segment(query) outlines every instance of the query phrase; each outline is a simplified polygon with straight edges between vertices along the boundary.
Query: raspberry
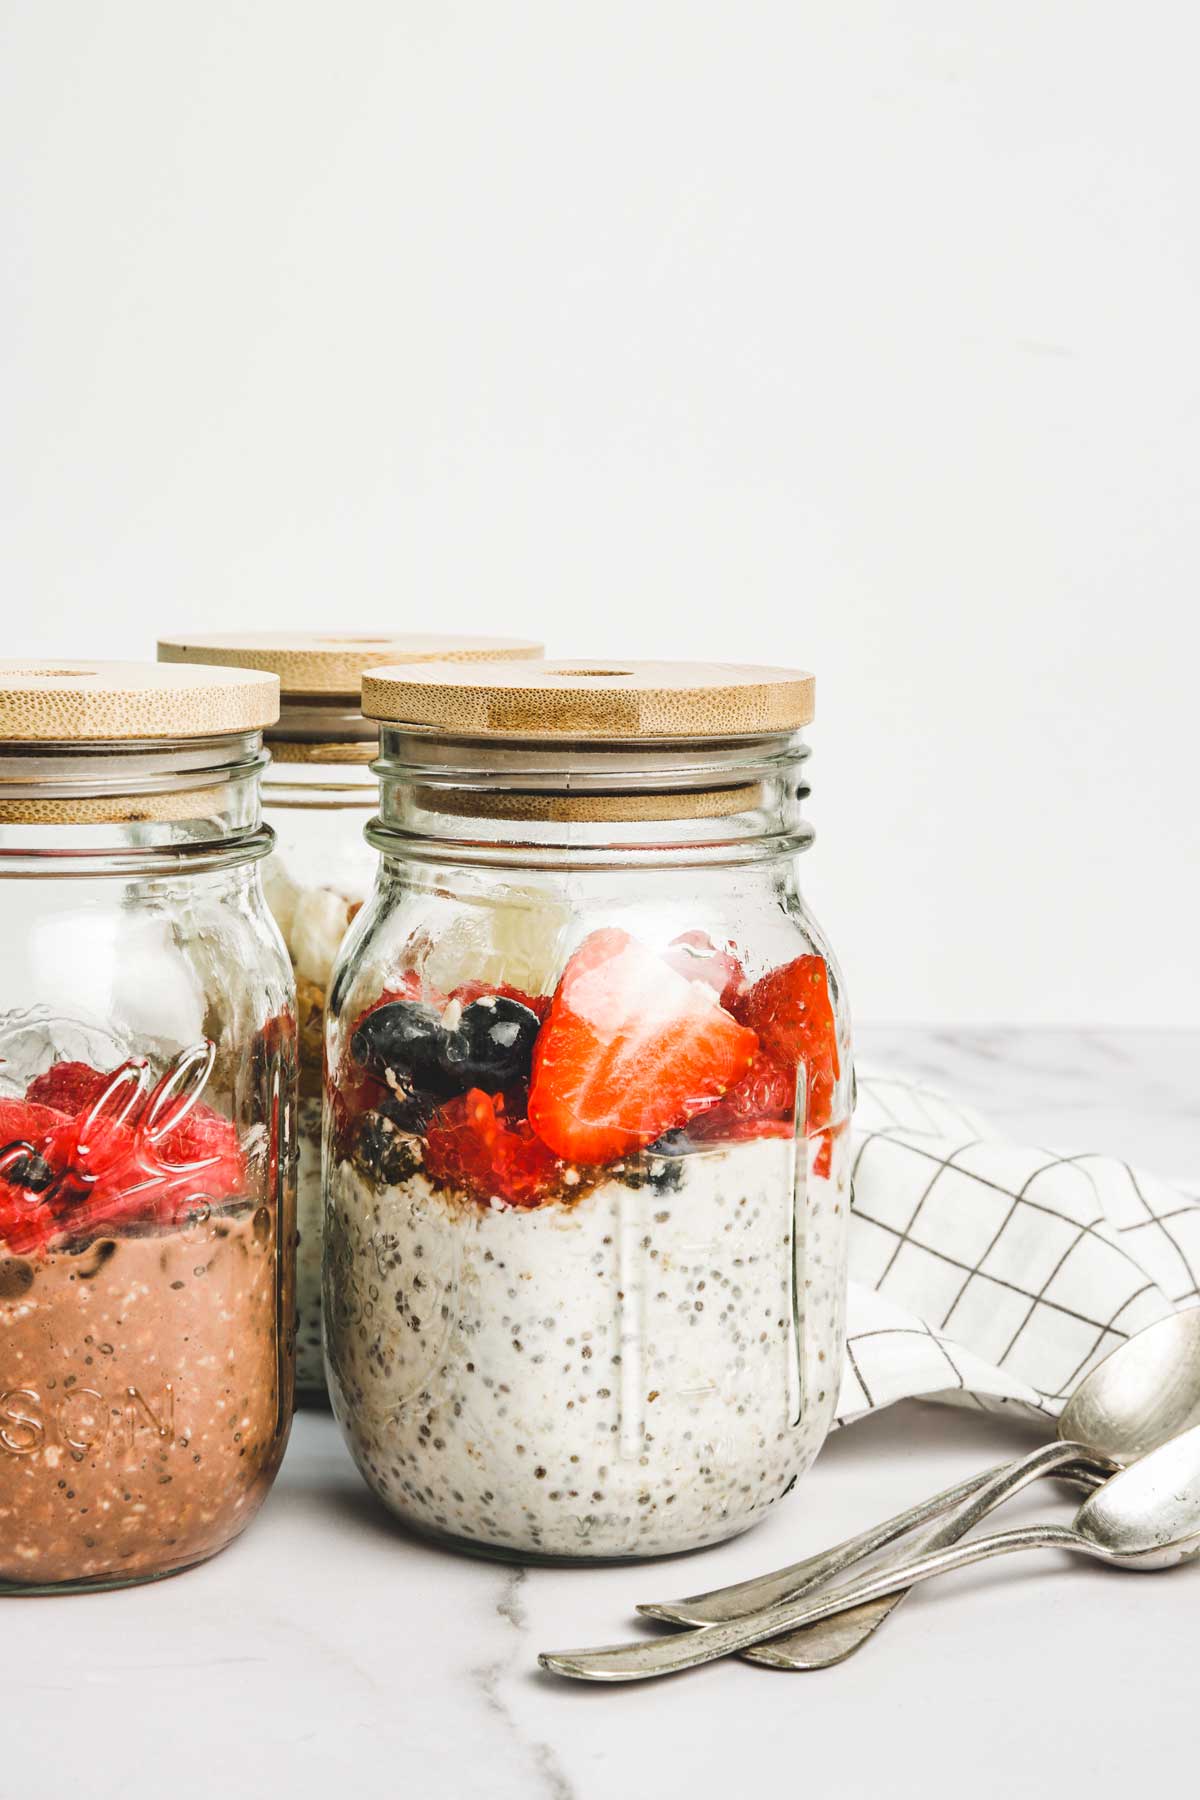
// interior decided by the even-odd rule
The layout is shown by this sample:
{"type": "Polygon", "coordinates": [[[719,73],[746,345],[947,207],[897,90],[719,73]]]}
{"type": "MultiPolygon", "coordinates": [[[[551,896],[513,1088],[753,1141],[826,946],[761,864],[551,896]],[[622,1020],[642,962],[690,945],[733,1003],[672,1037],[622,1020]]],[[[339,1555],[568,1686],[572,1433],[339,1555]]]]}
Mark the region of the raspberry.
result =
{"type": "Polygon", "coordinates": [[[562,1173],[563,1164],[536,1135],[527,1120],[510,1117],[504,1096],[474,1088],[442,1105],[428,1127],[424,1157],[426,1174],[435,1182],[465,1191],[485,1205],[495,1197],[517,1207],[534,1207],[545,1197],[562,1173]]]}
{"type": "MultiPolygon", "coordinates": [[[[236,1130],[230,1120],[197,1100],[176,1124],[170,1121],[183,1109],[183,1096],[165,1102],[161,1116],[150,1127],[151,1096],[134,1110],[138,1119],[154,1132],[154,1150],[163,1163],[178,1166],[201,1163],[218,1165],[225,1191],[236,1191],[243,1173],[236,1130]]],[[[72,1115],[93,1107],[113,1082],[118,1071],[104,1073],[79,1062],[59,1062],[30,1082],[25,1099],[72,1115]]],[[[113,1120],[114,1108],[106,1107],[100,1135],[104,1138],[113,1120]]],[[[124,1094],[114,1095],[115,1109],[119,1117],[124,1103],[124,1094]]]]}
{"type": "Polygon", "coordinates": [[[691,1121],[686,1132],[691,1139],[704,1142],[741,1141],[756,1136],[791,1136],[793,1130],[796,1083],[796,1073],[760,1049],[745,1076],[715,1105],[691,1121]]]}
{"type": "Polygon", "coordinates": [[[38,1147],[39,1160],[50,1171],[41,1202],[43,1240],[91,1238],[104,1231],[170,1227],[186,1222],[198,1203],[217,1204],[244,1192],[247,1171],[235,1128],[229,1120],[191,1097],[189,1087],[203,1058],[197,1053],[179,1060],[148,1092],[146,1063],[134,1059],[105,1074],[80,1063],[55,1064],[30,1084],[27,1112],[45,1111],[43,1101],[57,1100],[52,1123],[38,1147]]]}

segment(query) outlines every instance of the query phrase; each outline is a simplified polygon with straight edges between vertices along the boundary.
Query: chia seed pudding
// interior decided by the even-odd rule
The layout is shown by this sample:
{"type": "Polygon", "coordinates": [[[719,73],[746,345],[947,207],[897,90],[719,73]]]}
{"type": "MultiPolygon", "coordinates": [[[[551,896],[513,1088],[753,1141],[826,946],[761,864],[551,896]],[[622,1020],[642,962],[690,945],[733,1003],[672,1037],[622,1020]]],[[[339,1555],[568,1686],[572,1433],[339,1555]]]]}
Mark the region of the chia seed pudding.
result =
{"type": "Polygon", "coordinates": [[[470,980],[446,996],[409,968],[332,1039],[325,1233],[326,1346],[332,1403],[360,1472],[385,1504],[414,1527],[505,1555],[586,1559],[660,1555],[716,1542],[753,1524],[812,1462],[832,1420],[841,1354],[849,1178],[845,1119],[832,1117],[839,1063],[824,962],[808,955],[749,982],[735,956],[692,933],[658,954],[618,930],[588,936],[567,962],[552,998],[470,980]]]}

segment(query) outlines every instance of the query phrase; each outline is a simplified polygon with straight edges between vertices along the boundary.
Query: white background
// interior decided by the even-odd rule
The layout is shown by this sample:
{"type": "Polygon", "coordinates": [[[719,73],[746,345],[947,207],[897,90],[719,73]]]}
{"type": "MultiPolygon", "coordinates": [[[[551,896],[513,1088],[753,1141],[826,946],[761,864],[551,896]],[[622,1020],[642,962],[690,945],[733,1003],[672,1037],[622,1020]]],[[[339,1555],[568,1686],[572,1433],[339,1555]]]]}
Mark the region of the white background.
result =
{"type": "Polygon", "coordinates": [[[1200,500],[1200,226],[1194,8],[1098,0],[721,0],[340,0],[0,2],[0,574],[5,654],[150,654],[156,631],[234,625],[491,630],[543,635],[555,654],[798,661],[819,673],[811,893],[840,951],[858,1014],[871,1019],[1189,1025],[1197,1020],[1195,711],[1200,500]]]}

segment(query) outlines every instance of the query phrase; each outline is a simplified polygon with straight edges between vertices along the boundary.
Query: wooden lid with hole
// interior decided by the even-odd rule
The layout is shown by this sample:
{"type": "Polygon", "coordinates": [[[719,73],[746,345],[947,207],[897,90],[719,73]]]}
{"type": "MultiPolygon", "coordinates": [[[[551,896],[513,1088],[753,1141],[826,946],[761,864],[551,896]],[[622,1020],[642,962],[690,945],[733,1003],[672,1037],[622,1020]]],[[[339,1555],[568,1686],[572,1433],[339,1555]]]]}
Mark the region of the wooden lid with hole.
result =
{"type": "Polygon", "coordinates": [[[439,662],[468,663],[506,659],[532,659],[541,657],[543,646],[534,640],[413,633],[366,632],[362,633],[227,633],[158,639],[158,657],[163,663],[205,663],[266,671],[278,676],[284,696],[338,696],[358,703],[363,673],[380,664],[439,662]]]}
{"type": "Polygon", "coordinates": [[[814,677],[799,670],[734,664],[634,661],[626,662],[510,662],[482,670],[445,663],[375,668],[363,678],[363,713],[388,723],[467,736],[602,740],[717,739],[792,732],[810,723],[814,712],[814,677]]]}
{"type": "Polygon", "coordinates": [[[234,669],[194,666],[173,668],[150,662],[0,660],[0,743],[75,743],[196,738],[257,731],[275,722],[279,714],[279,682],[273,674],[234,669]]]}

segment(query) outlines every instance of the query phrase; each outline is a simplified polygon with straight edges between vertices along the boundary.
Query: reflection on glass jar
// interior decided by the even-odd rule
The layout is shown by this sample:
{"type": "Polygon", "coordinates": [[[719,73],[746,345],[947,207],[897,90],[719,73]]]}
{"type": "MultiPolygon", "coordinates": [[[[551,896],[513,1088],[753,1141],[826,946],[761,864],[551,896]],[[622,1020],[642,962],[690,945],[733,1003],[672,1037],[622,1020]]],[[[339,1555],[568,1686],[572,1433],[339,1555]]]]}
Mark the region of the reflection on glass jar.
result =
{"type": "Polygon", "coordinates": [[[754,1523],[812,1461],[832,1421],[842,1346],[848,1206],[849,1026],[837,968],[797,888],[797,856],[811,838],[800,812],[811,680],[784,672],[633,665],[625,676],[548,665],[473,675],[378,671],[365,682],[365,709],[382,718],[380,879],[338,961],[326,1034],[333,1102],[326,1121],[326,1327],[332,1401],[360,1470],[377,1494],[407,1522],[477,1549],[554,1558],[654,1555],[714,1542],[754,1523]]]}
{"type": "Polygon", "coordinates": [[[528,640],[361,632],[357,633],[249,633],[159,640],[159,658],[175,662],[210,662],[272,671],[281,680],[282,706],[278,724],[266,733],[272,762],[263,784],[263,816],[277,839],[262,873],[265,892],[290,954],[296,979],[300,1077],[298,1122],[297,1391],[303,1401],[325,1398],[321,1313],[321,1135],[325,1001],[334,962],[346,932],[370,890],[378,861],[363,832],[377,805],[378,788],[371,764],[378,751],[378,729],[359,710],[362,673],[376,664],[440,659],[482,661],[540,655],[540,646],[528,640]]]}
{"type": "Polygon", "coordinates": [[[276,687],[271,677],[98,663],[84,673],[0,669],[0,1514],[0,1592],[116,1585],[172,1573],[219,1550],[251,1520],[278,1469],[291,1418],[296,1050],[292,978],[258,881],[270,837],[259,822],[260,727],[276,714],[276,687]]]}

